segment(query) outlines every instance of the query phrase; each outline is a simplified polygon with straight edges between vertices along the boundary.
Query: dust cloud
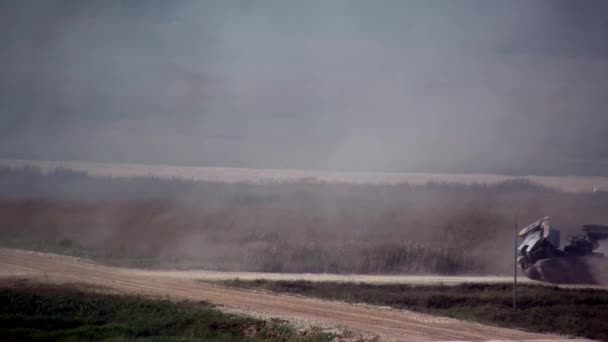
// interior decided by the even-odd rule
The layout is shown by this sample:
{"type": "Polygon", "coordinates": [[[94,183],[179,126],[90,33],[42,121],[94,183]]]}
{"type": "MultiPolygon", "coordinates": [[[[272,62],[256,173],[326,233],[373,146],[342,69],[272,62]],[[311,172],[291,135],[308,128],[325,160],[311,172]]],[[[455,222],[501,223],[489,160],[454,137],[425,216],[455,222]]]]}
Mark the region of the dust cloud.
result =
{"type": "MultiPolygon", "coordinates": [[[[608,75],[607,2],[595,1],[395,1],[241,1],[5,0],[0,5],[0,157],[4,160],[35,160],[100,162],[115,165],[151,164],[217,167],[225,177],[230,167],[267,170],[356,171],[366,174],[411,172],[560,176],[608,176],[607,104],[608,75]]],[[[27,168],[0,168],[0,243],[5,246],[50,250],[133,266],[290,272],[377,273],[504,273],[510,269],[513,217],[525,223],[549,214],[566,234],[583,222],[606,222],[606,193],[562,192],[522,179],[505,178],[494,184],[367,184],[311,181],[308,176],[279,184],[223,183],[170,178],[93,176],[72,170],[48,172],[27,168]]],[[[589,191],[598,178],[583,178],[589,191]]]]}
{"type": "Polygon", "coordinates": [[[351,171],[470,172],[549,175],[608,175],[604,89],[608,89],[606,3],[599,1],[461,1],[457,3],[418,1],[266,1],[260,4],[243,1],[202,2],[198,1],[35,1],[9,0],[0,4],[0,99],[0,157],[14,159],[77,160],[233,167],[310,169],[351,171]]]}
{"type": "Polygon", "coordinates": [[[2,220],[0,242],[3,246],[50,251],[88,257],[112,264],[140,267],[301,273],[434,274],[504,274],[512,271],[514,212],[522,222],[528,222],[549,214],[565,236],[580,233],[579,224],[606,221],[605,206],[608,200],[604,193],[566,193],[519,181],[487,185],[454,184],[394,185],[296,182],[290,183],[222,183],[141,177],[129,178],[90,176],[80,172],[66,170],[44,173],[37,169],[0,169],[0,216],[2,220]]]}

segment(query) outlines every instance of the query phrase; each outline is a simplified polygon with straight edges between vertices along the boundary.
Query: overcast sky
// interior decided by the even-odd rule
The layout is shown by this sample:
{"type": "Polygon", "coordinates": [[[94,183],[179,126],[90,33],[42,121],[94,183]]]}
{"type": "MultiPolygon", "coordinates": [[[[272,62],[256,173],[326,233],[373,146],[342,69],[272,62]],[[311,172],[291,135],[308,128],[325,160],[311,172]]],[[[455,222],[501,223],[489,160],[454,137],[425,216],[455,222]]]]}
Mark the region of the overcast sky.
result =
{"type": "Polygon", "coordinates": [[[402,1],[341,0],[179,1],[146,0],[52,1],[1,0],[0,5],[0,158],[160,163],[184,165],[324,169],[352,171],[492,172],[526,174],[585,174],[608,175],[608,1],[490,1],[402,1]]]}

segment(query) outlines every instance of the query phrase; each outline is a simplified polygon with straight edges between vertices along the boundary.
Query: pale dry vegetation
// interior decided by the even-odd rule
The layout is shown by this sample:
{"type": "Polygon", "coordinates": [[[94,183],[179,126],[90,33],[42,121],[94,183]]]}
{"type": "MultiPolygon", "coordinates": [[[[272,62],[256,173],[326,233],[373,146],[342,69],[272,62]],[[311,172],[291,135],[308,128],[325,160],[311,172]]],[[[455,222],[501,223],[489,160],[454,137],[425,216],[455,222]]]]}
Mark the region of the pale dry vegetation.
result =
{"type": "Polygon", "coordinates": [[[140,267],[201,268],[223,270],[290,272],[449,274],[463,273],[490,274],[505,273],[511,269],[513,220],[516,213],[523,224],[544,215],[550,215],[566,235],[576,233],[579,224],[608,221],[605,209],[608,199],[606,193],[584,194],[557,192],[523,181],[509,181],[493,185],[432,184],[422,185],[369,185],[301,183],[285,184],[227,184],[139,177],[134,178],[93,177],[79,172],[60,170],[46,174],[35,168],[0,169],[0,245],[27,248],[91,257],[108,263],[140,267]]]}

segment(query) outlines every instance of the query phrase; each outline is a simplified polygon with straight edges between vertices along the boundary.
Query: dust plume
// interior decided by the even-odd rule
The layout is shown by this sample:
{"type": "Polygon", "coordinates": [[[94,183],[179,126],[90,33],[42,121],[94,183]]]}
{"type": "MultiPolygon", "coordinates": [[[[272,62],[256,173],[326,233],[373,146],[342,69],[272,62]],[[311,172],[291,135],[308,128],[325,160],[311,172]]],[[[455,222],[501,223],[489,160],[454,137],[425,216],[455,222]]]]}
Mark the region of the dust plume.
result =
{"type": "MultiPolygon", "coordinates": [[[[503,178],[494,184],[409,184],[320,182],[306,177],[279,184],[221,183],[183,178],[117,177],[64,170],[44,174],[33,168],[0,169],[1,244],[89,256],[106,262],[151,267],[189,267],[286,272],[397,273],[500,273],[510,269],[511,229],[515,213],[525,223],[546,215],[558,217],[566,232],[582,222],[605,221],[606,193],[562,192],[522,179],[510,179],[515,175],[608,176],[607,106],[608,72],[608,2],[598,1],[397,1],[251,1],[58,0],[7,0],[0,2],[0,159],[104,162],[128,169],[134,164],[188,165],[223,168],[276,169],[319,171],[477,173],[503,178]]],[[[595,178],[584,179],[590,191],[595,178]]]]}
{"type": "Polygon", "coordinates": [[[0,157],[18,159],[73,160],[156,163],[186,165],[316,169],[354,171],[480,172],[519,174],[608,175],[605,110],[608,69],[606,3],[601,1],[479,1],[439,2],[417,1],[266,1],[258,4],[245,1],[80,1],[66,0],[36,1],[8,0],[0,4],[0,118],[0,157]]]}
{"type": "Polygon", "coordinates": [[[65,170],[43,173],[36,169],[8,169],[0,169],[0,246],[50,251],[92,258],[106,263],[139,267],[300,273],[433,274],[505,274],[512,270],[514,213],[518,213],[521,222],[529,222],[543,215],[551,215],[564,235],[580,234],[579,224],[607,221],[605,206],[608,200],[606,193],[565,193],[518,180],[490,185],[478,184],[457,184],[395,185],[299,182],[285,183],[220,183],[146,177],[129,178],[90,176],[80,172],[65,170]]]}

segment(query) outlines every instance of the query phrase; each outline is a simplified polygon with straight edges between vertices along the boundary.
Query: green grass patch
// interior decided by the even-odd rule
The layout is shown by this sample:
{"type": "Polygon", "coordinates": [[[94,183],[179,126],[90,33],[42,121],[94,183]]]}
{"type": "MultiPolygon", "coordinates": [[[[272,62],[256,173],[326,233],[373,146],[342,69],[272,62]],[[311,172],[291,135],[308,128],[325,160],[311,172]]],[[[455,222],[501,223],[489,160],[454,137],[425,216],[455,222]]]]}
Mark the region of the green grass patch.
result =
{"type": "Polygon", "coordinates": [[[570,289],[533,285],[522,285],[518,287],[518,310],[512,310],[512,286],[508,284],[466,284],[445,286],[439,285],[379,285],[327,282],[293,281],[268,281],[264,280],[248,281],[233,280],[222,283],[234,287],[263,290],[357,303],[366,303],[416,311],[506,327],[519,328],[531,331],[558,333],[608,341],[608,291],[587,289],[570,289]]]}
{"type": "Polygon", "coordinates": [[[178,303],[167,300],[156,300],[134,296],[122,296],[84,292],[77,289],[46,285],[30,286],[32,284],[22,283],[26,285],[0,289],[0,340],[39,341],[243,341],[329,341],[332,336],[320,332],[312,331],[305,335],[297,332],[294,328],[282,321],[272,320],[262,320],[244,316],[223,313],[204,302],[186,302],[178,303]]]}

